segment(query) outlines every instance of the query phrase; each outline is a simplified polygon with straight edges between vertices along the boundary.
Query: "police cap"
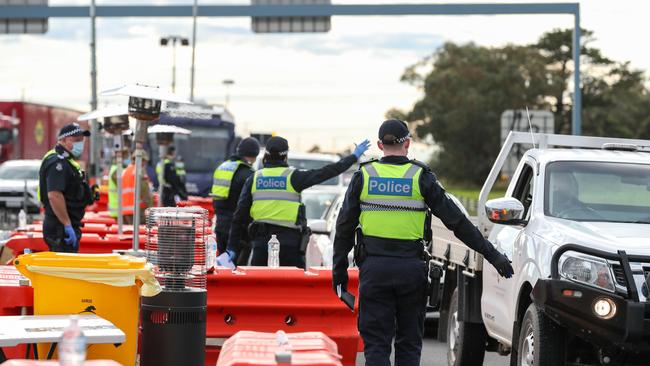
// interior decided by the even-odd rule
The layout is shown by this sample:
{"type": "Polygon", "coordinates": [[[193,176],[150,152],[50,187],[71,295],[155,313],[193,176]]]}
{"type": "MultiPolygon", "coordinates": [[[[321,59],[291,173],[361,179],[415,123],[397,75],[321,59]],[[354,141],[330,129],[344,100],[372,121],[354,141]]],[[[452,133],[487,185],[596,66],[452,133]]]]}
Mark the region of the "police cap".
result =
{"type": "Polygon", "coordinates": [[[58,140],[68,137],[75,136],[90,136],[90,131],[84,129],[77,123],[71,123],[62,127],[58,135],[58,140]]]}
{"type": "Polygon", "coordinates": [[[407,124],[403,121],[396,119],[390,119],[383,122],[379,129],[378,136],[382,143],[386,145],[400,144],[404,142],[411,137],[407,124]]]}
{"type": "Polygon", "coordinates": [[[277,136],[273,136],[267,141],[265,154],[270,157],[278,159],[286,157],[288,153],[289,148],[287,140],[281,137],[277,136]]]}

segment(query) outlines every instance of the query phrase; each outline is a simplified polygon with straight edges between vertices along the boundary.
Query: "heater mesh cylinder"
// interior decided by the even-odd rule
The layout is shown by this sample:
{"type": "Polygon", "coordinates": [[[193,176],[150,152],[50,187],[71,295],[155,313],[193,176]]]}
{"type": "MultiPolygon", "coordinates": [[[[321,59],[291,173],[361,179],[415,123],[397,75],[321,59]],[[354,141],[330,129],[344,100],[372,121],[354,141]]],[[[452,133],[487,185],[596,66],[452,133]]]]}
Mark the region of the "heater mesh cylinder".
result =
{"type": "Polygon", "coordinates": [[[181,292],[206,288],[206,244],[210,226],[210,222],[207,210],[197,207],[158,207],[146,209],[146,238],[145,249],[148,261],[153,264],[156,277],[165,291],[170,292],[181,292]]]}

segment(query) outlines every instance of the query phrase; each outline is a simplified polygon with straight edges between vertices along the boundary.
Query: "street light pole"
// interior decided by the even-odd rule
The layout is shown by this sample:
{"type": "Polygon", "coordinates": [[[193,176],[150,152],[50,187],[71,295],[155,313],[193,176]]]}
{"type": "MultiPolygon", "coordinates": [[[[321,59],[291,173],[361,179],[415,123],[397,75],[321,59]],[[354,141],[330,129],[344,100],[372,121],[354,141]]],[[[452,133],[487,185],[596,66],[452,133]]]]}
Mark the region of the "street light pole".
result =
{"type": "Polygon", "coordinates": [[[174,94],[176,87],[176,47],[177,41],[182,46],[188,46],[190,41],[186,38],[178,36],[168,36],[160,38],[160,45],[164,47],[169,45],[170,41],[171,43],[173,56],[172,75],[172,91],[174,94]]]}
{"type": "Polygon", "coordinates": [[[176,89],[176,40],[175,38],[173,39],[172,48],[173,57],[172,76],[172,93],[175,93],[176,89]]]}
{"type": "Polygon", "coordinates": [[[235,83],[234,80],[230,79],[226,79],[222,81],[222,84],[226,87],[225,105],[223,105],[227,108],[229,104],[229,101],[230,97],[229,92],[230,86],[231,86],[235,83]]]}

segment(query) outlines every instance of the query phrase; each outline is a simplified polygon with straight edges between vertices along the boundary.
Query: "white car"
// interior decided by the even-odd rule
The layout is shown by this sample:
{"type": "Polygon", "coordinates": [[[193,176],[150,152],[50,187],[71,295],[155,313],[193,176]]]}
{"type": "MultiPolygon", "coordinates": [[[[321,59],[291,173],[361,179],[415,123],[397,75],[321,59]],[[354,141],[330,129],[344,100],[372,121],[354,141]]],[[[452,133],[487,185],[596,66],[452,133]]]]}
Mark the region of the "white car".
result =
{"type": "Polygon", "coordinates": [[[302,192],[302,201],[305,206],[308,225],[312,229],[312,234],[305,254],[307,268],[321,266],[328,267],[332,267],[333,244],[336,222],[343,200],[345,193],[345,189],[338,187],[325,188],[325,186],[321,186],[308,189],[302,192]]]}
{"type": "Polygon", "coordinates": [[[568,147],[563,149],[543,147],[529,150],[523,156],[506,192],[506,197],[484,202],[513,144],[530,142],[530,134],[511,132],[483,188],[480,201],[486,204],[479,217],[479,226],[498,250],[511,259],[515,275],[509,279],[503,278],[480,256],[452,237],[441,240],[434,237],[433,262],[446,270],[442,306],[447,315],[448,365],[482,365],[485,350],[511,355],[511,365],[549,366],[562,365],[647,365],[650,351],[650,154],[640,150],[650,147],[650,141],[536,134],[535,139],[546,145],[568,147]]]}
{"type": "Polygon", "coordinates": [[[40,207],[40,203],[37,196],[38,183],[39,179],[40,160],[12,160],[4,162],[0,166],[0,208],[9,211],[18,211],[26,206],[28,213],[37,213],[40,207]]]}

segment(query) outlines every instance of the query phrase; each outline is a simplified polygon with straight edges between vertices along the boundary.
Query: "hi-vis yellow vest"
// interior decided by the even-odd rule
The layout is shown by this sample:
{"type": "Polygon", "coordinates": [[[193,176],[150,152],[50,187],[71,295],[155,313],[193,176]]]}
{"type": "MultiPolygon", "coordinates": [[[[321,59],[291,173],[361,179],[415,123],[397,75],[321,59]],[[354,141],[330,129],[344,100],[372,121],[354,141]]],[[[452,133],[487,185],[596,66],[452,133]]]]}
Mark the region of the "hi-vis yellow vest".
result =
{"type": "Polygon", "coordinates": [[[423,169],[419,166],[411,163],[399,165],[372,162],[361,167],[364,180],[363,189],[360,196],[361,215],[359,220],[363,235],[389,239],[415,240],[424,239],[425,223],[428,209],[419,188],[419,178],[423,169]]]}
{"type": "Polygon", "coordinates": [[[254,221],[272,224],[293,228],[298,228],[297,222],[301,198],[299,193],[295,190],[291,184],[291,178],[294,168],[284,167],[276,167],[274,168],[263,168],[255,173],[251,192],[253,201],[250,213],[254,221]]]}
{"type": "Polygon", "coordinates": [[[241,160],[229,160],[224,162],[214,171],[213,178],[213,182],[211,190],[211,194],[214,200],[226,200],[229,196],[231,183],[235,173],[241,164],[246,164],[241,160]]]}
{"type": "Polygon", "coordinates": [[[118,207],[118,189],[116,181],[113,181],[112,176],[117,173],[118,167],[116,164],[112,164],[109,170],[108,179],[108,210],[111,217],[117,217],[118,207]]]}

